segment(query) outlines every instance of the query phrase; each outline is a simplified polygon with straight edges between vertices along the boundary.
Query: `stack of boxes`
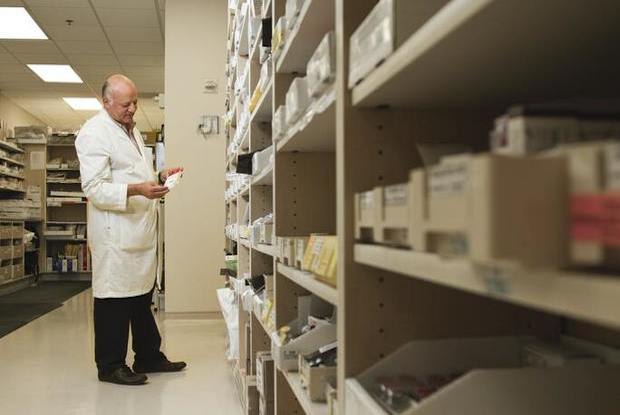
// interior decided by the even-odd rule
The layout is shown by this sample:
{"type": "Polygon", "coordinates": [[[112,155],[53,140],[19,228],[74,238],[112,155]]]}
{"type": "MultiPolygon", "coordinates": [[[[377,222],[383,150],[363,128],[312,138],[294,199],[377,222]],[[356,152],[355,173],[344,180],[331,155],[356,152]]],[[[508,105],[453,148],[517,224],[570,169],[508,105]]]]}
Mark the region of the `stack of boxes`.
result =
{"type": "Polygon", "coordinates": [[[355,196],[356,239],[363,242],[402,247],[447,257],[464,257],[481,264],[496,265],[507,262],[524,266],[558,268],[568,266],[620,266],[620,199],[616,196],[620,186],[620,143],[600,138],[620,137],[620,123],[613,120],[594,120],[555,116],[527,115],[513,109],[508,115],[499,118],[491,135],[491,146],[495,153],[453,155],[440,158],[439,163],[411,171],[409,182],[374,189],[355,196]]]}
{"type": "Polygon", "coordinates": [[[335,287],[337,284],[336,271],[338,258],[337,247],[337,237],[333,235],[328,235],[314,234],[309,237],[277,237],[276,253],[278,260],[283,264],[304,271],[312,273],[315,278],[335,287]]]}

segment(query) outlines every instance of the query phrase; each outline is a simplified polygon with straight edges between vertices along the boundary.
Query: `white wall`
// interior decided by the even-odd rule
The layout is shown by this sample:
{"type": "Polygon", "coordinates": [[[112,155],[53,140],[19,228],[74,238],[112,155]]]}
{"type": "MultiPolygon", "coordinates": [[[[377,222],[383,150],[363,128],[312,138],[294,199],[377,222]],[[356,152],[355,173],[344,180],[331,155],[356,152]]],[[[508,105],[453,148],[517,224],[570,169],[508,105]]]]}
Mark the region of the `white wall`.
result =
{"type": "Polygon", "coordinates": [[[168,166],[183,165],[186,171],[182,183],[167,197],[165,225],[166,245],[166,312],[210,312],[219,310],[214,290],[222,285],[222,280],[218,273],[224,262],[224,199],[225,141],[224,136],[204,138],[197,130],[201,114],[222,114],[224,110],[225,78],[224,80],[227,19],[226,0],[175,0],[166,2],[165,119],[166,160],[168,166]],[[205,79],[215,79],[219,82],[218,94],[204,94],[202,90],[205,79]]]}
{"type": "Polygon", "coordinates": [[[8,125],[8,128],[12,129],[16,126],[39,125],[44,125],[46,124],[14,103],[4,95],[0,94],[0,119],[6,121],[8,125]]]}

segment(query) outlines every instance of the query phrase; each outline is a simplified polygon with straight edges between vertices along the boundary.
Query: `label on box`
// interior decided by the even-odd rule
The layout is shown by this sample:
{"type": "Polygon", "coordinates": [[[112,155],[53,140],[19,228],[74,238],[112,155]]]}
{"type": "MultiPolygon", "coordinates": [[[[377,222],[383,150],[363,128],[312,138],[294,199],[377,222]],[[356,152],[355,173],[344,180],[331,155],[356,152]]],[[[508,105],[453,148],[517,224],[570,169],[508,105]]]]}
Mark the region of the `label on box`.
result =
{"type": "Polygon", "coordinates": [[[429,190],[432,195],[439,196],[447,196],[461,193],[465,191],[468,177],[467,172],[467,162],[447,165],[436,167],[430,170],[429,185],[429,190]]]}
{"type": "Polygon", "coordinates": [[[570,212],[571,224],[570,230],[571,238],[577,241],[602,242],[605,211],[603,195],[585,195],[581,194],[571,196],[570,212]]]}
{"type": "Polygon", "coordinates": [[[396,185],[388,186],[384,188],[384,199],[386,205],[407,205],[407,184],[400,184],[396,185]]]}
{"type": "Polygon", "coordinates": [[[620,247],[620,193],[609,193],[611,194],[577,195],[571,196],[571,203],[570,218],[571,222],[570,233],[572,239],[576,241],[593,242],[597,242],[610,247],[620,247]]]}

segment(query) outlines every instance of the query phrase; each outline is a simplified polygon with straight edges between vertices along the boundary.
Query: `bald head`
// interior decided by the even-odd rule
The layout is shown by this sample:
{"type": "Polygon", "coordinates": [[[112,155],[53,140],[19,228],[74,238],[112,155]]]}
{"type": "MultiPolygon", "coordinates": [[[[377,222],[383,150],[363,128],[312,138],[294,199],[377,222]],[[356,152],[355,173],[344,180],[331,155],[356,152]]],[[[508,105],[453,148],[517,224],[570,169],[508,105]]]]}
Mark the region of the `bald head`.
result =
{"type": "Polygon", "coordinates": [[[114,91],[120,88],[126,88],[133,89],[137,91],[137,89],[133,81],[127,77],[121,74],[115,74],[108,77],[105,81],[102,87],[102,97],[105,101],[105,99],[112,100],[114,91]]]}
{"type": "Polygon", "coordinates": [[[102,87],[102,95],[104,107],[110,116],[117,121],[123,124],[128,128],[133,125],[133,117],[137,109],[137,89],[135,84],[130,79],[123,75],[119,74],[115,74],[107,78],[102,87]]]}

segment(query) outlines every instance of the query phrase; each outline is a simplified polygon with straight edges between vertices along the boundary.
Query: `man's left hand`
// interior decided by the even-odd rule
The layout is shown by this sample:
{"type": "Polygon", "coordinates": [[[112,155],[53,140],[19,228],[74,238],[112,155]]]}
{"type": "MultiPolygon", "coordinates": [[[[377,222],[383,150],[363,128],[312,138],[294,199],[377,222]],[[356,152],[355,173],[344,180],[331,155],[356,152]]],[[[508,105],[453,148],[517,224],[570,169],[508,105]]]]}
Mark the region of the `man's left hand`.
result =
{"type": "Polygon", "coordinates": [[[175,167],[171,168],[165,169],[160,172],[159,176],[161,183],[165,183],[165,182],[169,176],[179,172],[184,172],[184,168],[182,167],[175,167]]]}

